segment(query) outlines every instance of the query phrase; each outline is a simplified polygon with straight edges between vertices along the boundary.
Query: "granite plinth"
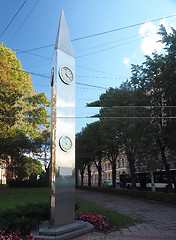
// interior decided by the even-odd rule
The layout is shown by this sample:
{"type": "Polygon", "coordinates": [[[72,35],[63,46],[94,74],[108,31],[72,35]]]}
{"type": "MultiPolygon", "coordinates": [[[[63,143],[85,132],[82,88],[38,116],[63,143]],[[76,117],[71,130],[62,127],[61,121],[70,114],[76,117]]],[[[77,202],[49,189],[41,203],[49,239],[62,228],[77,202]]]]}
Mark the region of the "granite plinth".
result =
{"type": "Polygon", "coordinates": [[[78,236],[82,235],[91,231],[93,231],[94,227],[93,225],[87,222],[79,221],[75,221],[75,223],[70,224],[60,227],[51,227],[47,220],[40,225],[38,229],[36,229],[32,230],[31,234],[33,235],[35,239],[39,239],[52,240],[52,239],[59,240],[68,240],[78,236]]]}

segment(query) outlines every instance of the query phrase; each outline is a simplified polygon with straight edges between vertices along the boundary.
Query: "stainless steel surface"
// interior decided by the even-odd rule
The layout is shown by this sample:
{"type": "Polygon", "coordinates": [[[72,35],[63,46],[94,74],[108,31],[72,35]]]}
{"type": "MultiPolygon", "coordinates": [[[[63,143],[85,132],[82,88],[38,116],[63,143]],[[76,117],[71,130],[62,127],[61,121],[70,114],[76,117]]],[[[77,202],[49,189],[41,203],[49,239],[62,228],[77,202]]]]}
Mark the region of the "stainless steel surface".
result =
{"type": "Polygon", "coordinates": [[[62,9],[61,16],[59,26],[59,27],[56,40],[55,45],[55,49],[60,49],[64,52],[65,52],[73,57],[74,57],[74,53],[70,39],[69,31],[67,25],[63,10],[62,9]],[[64,42],[63,40],[64,38],[64,42]]]}
{"type": "Polygon", "coordinates": [[[70,68],[75,76],[75,59],[74,56],[70,38],[65,18],[63,11],[62,10],[61,16],[55,47],[53,58],[53,72],[52,91],[51,96],[52,94],[51,129],[51,135],[52,139],[51,141],[52,147],[51,154],[51,223],[53,227],[60,227],[65,225],[70,224],[75,222],[75,77],[71,84],[65,84],[60,78],[59,71],[62,66],[66,66],[70,68]],[[72,141],[72,146],[69,151],[65,151],[61,148],[59,143],[62,136],[68,136],[72,141]]]}

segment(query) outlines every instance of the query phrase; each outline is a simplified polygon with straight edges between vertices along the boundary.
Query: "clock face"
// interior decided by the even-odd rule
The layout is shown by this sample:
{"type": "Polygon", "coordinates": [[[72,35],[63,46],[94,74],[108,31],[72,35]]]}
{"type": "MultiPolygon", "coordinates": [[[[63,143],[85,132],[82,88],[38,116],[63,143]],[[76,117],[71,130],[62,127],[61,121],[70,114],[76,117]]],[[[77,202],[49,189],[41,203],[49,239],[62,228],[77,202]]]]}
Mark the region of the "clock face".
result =
{"type": "Polygon", "coordinates": [[[60,143],[59,141],[60,145],[60,146],[63,151],[67,151],[71,150],[72,146],[72,140],[67,136],[62,136],[60,139],[60,143]]]}
{"type": "Polygon", "coordinates": [[[65,66],[62,66],[59,71],[59,74],[62,81],[66,84],[71,84],[73,82],[74,76],[74,75],[71,69],[65,66]]]}

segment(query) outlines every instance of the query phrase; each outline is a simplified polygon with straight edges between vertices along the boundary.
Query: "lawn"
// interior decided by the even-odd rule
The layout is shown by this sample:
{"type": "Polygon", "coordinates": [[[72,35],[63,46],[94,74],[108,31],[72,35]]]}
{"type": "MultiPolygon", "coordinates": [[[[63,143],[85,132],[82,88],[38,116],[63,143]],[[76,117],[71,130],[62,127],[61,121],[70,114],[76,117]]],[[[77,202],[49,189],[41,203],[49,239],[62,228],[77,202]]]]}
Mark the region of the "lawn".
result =
{"type": "Polygon", "coordinates": [[[0,189],[0,211],[7,210],[5,209],[11,208],[15,208],[19,206],[24,206],[28,205],[32,203],[37,203],[35,204],[42,203],[49,203],[49,188],[9,188],[5,186],[1,186],[0,189]]]}
{"type": "Polygon", "coordinates": [[[119,229],[123,227],[128,227],[126,226],[132,225],[136,223],[133,219],[125,215],[119,213],[113,210],[108,209],[87,201],[78,198],[76,199],[76,203],[78,206],[78,210],[76,210],[76,215],[82,212],[86,212],[97,213],[102,215],[109,219],[110,222],[112,227],[115,229],[119,229]]]}
{"type": "MultiPolygon", "coordinates": [[[[4,217],[3,218],[4,225],[0,224],[0,228],[5,225],[7,231],[9,230],[8,223],[11,227],[9,221],[16,224],[13,230],[19,225],[20,219],[17,223],[15,220],[15,216],[18,216],[19,219],[27,218],[28,226],[30,222],[39,221],[38,219],[44,219],[39,216],[43,215],[42,211],[49,212],[47,211],[49,204],[49,188],[10,188],[0,186],[0,218],[4,217]],[[36,215],[37,219],[31,219],[35,216],[32,215],[36,215]],[[14,220],[11,221],[12,215],[14,220]]],[[[135,221],[129,217],[121,214],[114,211],[80,199],[76,198],[76,215],[82,212],[87,212],[96,213],[106,217],[110,221],[111,225],[114,229],[118,229],[122,227],[126,227],[135,223],[135,221]]],[[[0,219],[0,222],[2,222],[2,219],[0,219]]],[[[45,218],[47,215],[44,214],[45,218]]],[[[29,228],[26,230],[29,231],[29,228]]]]}

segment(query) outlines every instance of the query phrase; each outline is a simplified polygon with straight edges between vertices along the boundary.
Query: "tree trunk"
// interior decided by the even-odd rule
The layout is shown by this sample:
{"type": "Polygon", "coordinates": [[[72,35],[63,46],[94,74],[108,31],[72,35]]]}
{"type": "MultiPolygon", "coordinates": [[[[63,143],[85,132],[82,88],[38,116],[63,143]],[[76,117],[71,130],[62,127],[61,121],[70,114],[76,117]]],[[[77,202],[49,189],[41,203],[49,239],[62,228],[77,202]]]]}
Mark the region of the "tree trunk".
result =
{"type": "Polygon", "coordinates": [[[151,185],[152,191],[156,192],[154,191],[156,191],[155,185],[153,172],[152,171],[150,172],[151,178],[151,185]]]}
{"type": "Polygon", "coordinates": [[[79,170],[75,169],[75,184],[77,187],[79,183],[78,178],[78,171],[79,170]]]}
{"type": "Polygon", "coordinates": [[[134,165],[135,163],[134,154],[133,152],[129,150],[128,152],[127,150],[127,157],[129,164],[130,171],[131,175],[131,181],[132,185],[131,186],[133,189],[136,188],[136,184],[135,173],[135,165],[134,165]]]}
{"type": "Polygon", "coordinates": [[[166,188],[167,192],[171,192],[173,191],[172,184],[172,180],[171,175],[169,169],[170,171],[169,164],[167,163],[165,151],[165,147],[162,147],[161,149],[162,161],[164,165],[167,177],[168,188],[167,189],[166,188]]]}
{"type": "Polygon", "coordinates": [[[168,185],[166,191],[168,192],[172,192],[173,190],[172,185],[172,181],[171,174],[169,170],[170,170],[169,165],[167,161],[166,154],[166,146],[165,148],[164,144],[161,143],[160,139],[158,139],[159,144],[161,153],[162,161],[163,165],[164,165],[167,177],[167,181],[168,185]]]}
{"type": "Polygon", "coordinates": [[[116,158],[113,159],[112,157],[112,182],[113,188],[116,188],[116,158]]]}
{"type": "Polygon", "coordinates": [[[99,159],[98,166],[98,187],[101,187],[102,173],[101,160],[102,159],[99,159]]]}
{"type": "Polygon", "coordinates": [[[84,178],[84,170],[82,170],[80,171],[81,177],[81,186],[85,185],[83,184],[84,178]]]}
{"type": "Polygon", "coordinates": [[[88,186],[91,186],[91,166],[92,165],[88,164],[88,186]]]}

